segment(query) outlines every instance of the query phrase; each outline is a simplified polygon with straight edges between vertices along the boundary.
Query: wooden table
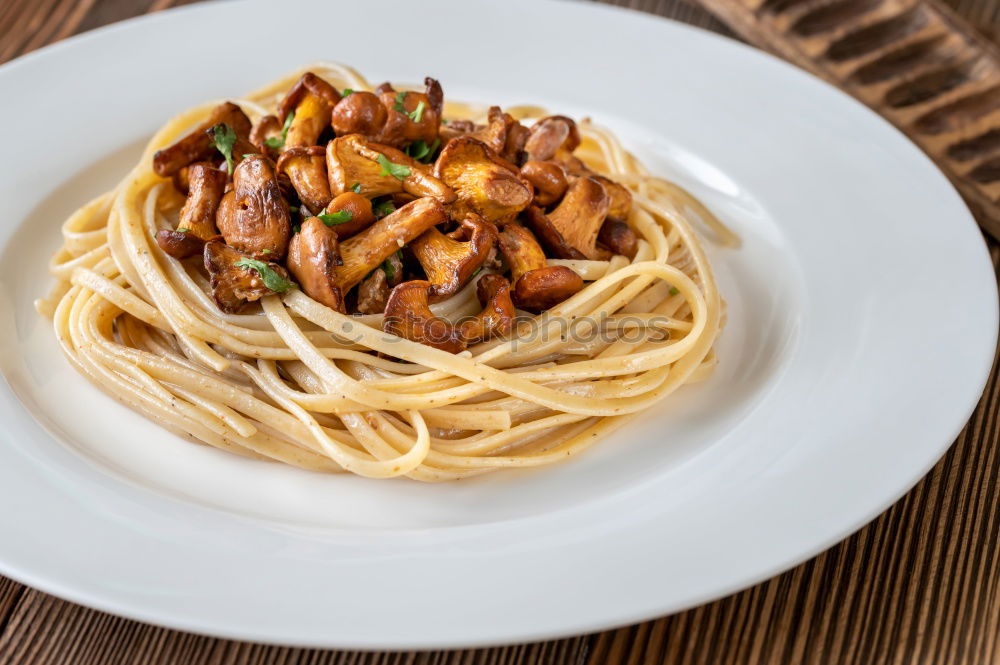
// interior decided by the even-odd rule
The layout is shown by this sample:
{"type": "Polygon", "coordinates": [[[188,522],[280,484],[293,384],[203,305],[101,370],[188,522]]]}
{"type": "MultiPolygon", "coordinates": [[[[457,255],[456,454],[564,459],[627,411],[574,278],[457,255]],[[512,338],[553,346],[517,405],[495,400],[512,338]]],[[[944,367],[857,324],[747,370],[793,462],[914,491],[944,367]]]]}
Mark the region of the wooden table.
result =
{"type": "MultiPolygon", "coordinates": [[[[573,665],[636,664],[704,665],[797,663],[943,665],[1000,663],[1000,385],[995,364],[987,389],[970,422],[943,460],[904,498],[857,534],[795,569],[741,593],[691,611],[618,630],[544,643],[484,650],[411,654],[364,654],[275,647],[210,638],[155,627],[80,607],[0,577],[0,663],[189,665],[310,664],[504,664],[573,665]]],[[[0,63],[57,40],[118,20],[187,2],[167,0],[3,0],[0,4],[0,63]]],[[[728,34],[727,29],[703,11],[680,0],[608,0],[616,4],[675,18],[728,34]]],[[[1000,25],[1000,0],[952,0],[953,7],[991,36],[1000,25]]],[[[1000,244],[990,243],[995,268],[1000,260],[1000,244]]]]}

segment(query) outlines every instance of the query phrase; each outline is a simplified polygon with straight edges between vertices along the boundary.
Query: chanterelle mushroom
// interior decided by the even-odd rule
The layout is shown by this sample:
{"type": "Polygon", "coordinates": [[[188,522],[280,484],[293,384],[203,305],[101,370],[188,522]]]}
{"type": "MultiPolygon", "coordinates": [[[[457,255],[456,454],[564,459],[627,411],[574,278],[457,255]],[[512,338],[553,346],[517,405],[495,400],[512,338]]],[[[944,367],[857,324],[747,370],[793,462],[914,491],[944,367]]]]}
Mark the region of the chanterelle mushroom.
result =
{"type": "Polygon", "coordinates": [[[520,171],[521,176],[533,185],[535,191],[533,203],[541,207],[546,207],[558,201],[566,192],[568,184],[564,170],[559,164],[551,161],[545,161],[529,160],[522,165],[520,171]]]}
{"type": "Polygon", "coordinates": [[[443,234],[436,227],[431,227],[411,243],[410,248],[424,270],[431,285],[431,295],[438,298],[454,294],[466,284],[487,259],[497,237],[496,227],[478,215],[470,214],[461,221],[459,229],[447,235],[443,234]]]}
{"type": "Polygon", "coordinates": [[[638,238],[634,230],[625,222],[619,219],[609,216],[604,222],[598,236],[598,241],[605,247],[615,254],[620,254],[631,259],[635,257],[638,247],[638,238]]]}
{"type": "Polygon", "coordinates": [[[357,134],[337,138],[327,145],[327,166],[331,193],[335,195],[348,191],[355,191],[368,198],[404,191],[418,197],[432,196],[448,203],[454,200],[455,194],[451,188],[429,173],[429,167],[416,161],[404,153],[392,147],[372,142],[357,134]]]}
{"type": "Polygon", "coordinates": [[[529,230],[518,224],[512,223],[506,225],[499,233],[499,245],[505,260],[512,270],[511,281],[513,285],[513,301],[519,308],[536,313],[549,309],[582,289],[584,285],[581,276],[567,266],[548,266],[543,250],[529,230]]]}
{"type": "Polygon", "coordinates": [[[505,335],[510,332],[516,312],[511,298],[509,281],[500,275],[492,274],[482,275],[477,284],[477,298],[484,309],[474,317],[461,322],[460,329],[464,338],[469,341],[478,340],[485,340],[493,337],[505,335]]]}
{"type": "Polygon", "coordinates": [[[344,312],[343,295],[335,283],[335,267],[343,264],[339,250],[337,233],[317,217],[311,217],[302,223],[300,231],[293,236],[289,244],[287,263],[289,270],[300,284],[302,290],[313,299],[337,311],[344,312]]]}
{"type": "Polygon", "coordinates": [[[602,184],[591,177],[579,177],[569,188],[560,204],[547,215],[540,208],[533,206],[528,209],[526,219],[532,229],[550,252],[559,258],[600,260],[609,258],[609,253],[596,245],[598,234],[608,212],[610,201],[602,184]]]}
{"type": "Polygon", "coordinates": [[[343,264],[336,267],[334,283],[344,294],[393,254],[431,227],[447,220],[447,215],[441,202],[431,197],[425,197],[411,202],[376,222],[363,231],[343,241],[339,246],[343,264]]]}
{"type": "Polygon", "coordinates": [[[264,296],[282,292],[293,286],[284,268],[275,263],[257,260],[225,244],[217,237],[204,244],[204,265],[209,274],[214,298],[221,311],[228,313],[237,313],[249,302],[257,301],[264,296]]]}
{"type": "Polygon", "coordinates": [[[563,116],[550,116],[538,120],[531,127],[524,148],[528,160],[548,160],[556,156],[557,151],[564,150],[570,154],[580,143],[580,134],[575,122],[570,118],[563,116]]]}
{"type": "Polygon", "coordinates": [[[276,166],[277,171],[287,175],[300,199],[311,211],[321,210],[329,204],[332,198],[326,169],[325,150],[322,146],[287,147],[279,157],[276,166]]]}
{"type": "Polygon", "coordinates": [[[499,157],[482,142],[469,136],[462,136],[449,141],[436,160],[434,168],[434,174],[455,191],[457,198],[451,209],[456,219],[472,212],[479,214],[489,222],[500,223],[508,221],[529,205],[532,199],[532,187],[518,176],[513,165],[499,157]]]}
{"type": "Polygon", "coordinates": [[[424,79],[425,93],[410,91],[396,91],[390,87],[380,86],[379,99],[387,110],[386,120],[376,138],[378,142],[395,147],[401,148],[419,139],[429,145],[438,137],[440,118],[443,106],[443,92],[439,82],[430,77],[424,79]]]}
{"type": "Polygon", "coordinates": [[[373,224],[376,220],[370,200],[354,192],[345,192],[334,198],[326,208],[324,218],[329,218],[333,224],[339,238],[344,239],[353,235],[373,224]]]}
{"type": "Polygon", "coordinates": [[[383,330],[403,338],[452,353],[458,353],[466,348],[467,342],[461,330],[446,320],[434,315],[429,308],[428,299],[430,284],[422,279],[402,283],[392,290],[385,308],[383,323],[383,330]]]}
{"type": "Polygon", "coordinates": [[[217,235],[215,224],[216,213],[228,178],[226,173],[207,163],[197,163],[188,167],[188,180],[189,188],[187,198],[180,212],[177,230],[162,230],[157,233],[156,238],[158,245],[168,254],[180,260],[201,253],[204,242],[217,235]]]}
{"type": "Polygon", "coordinates": [[[269,260],[280,260],[286,253],[290,230],[290,215],[288,205],[281,194],[274,170],[269,159],[261,155],[249,155],[235,168],[233,176],[233,189],[223,196],[216,217],[216,225],[229,245],[258,258],[269,260]]]}
{"type": "Polygon", "coordinates": [[[206,132],[217,124],[224,123],[230,126],[238,138],[248,139],[252,123],[239,106],[230,102],[224,102],[215,108],[204,122],[194,128],[192,132],[168,147],[157,151],[153,158],[153,167],[155,172],[162,177],[169,177],[188,164],[209,159],[216,155],[216,149],[211,137],[206,132]]]}
{"type": "Polygon", "coordinates": [[[488,124],[474,132],[472,136],[480,140],[501,157],[515,164],[521,163],[524,149],[530,130],[522,125],[510,115],[504,112],[497,106],[492,106],[488,112],[488,124]]]}

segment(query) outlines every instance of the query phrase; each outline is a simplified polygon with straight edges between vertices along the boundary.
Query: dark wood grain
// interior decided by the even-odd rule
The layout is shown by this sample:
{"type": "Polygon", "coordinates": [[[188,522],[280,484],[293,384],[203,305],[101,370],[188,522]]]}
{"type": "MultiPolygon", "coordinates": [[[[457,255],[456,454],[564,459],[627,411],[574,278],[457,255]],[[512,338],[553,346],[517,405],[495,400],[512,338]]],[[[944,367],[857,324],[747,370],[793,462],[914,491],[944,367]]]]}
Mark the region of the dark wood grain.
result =
{"type": "MultiPolygon", "coordinates": [[[[411,654],[380,654],[292,649],[223,640],[163,629],[83,608],[0,578],[0,665],[265,665],[523,665],[791,665],[800,663],[846,665],[983,665],[1000,662],[1000,378],[995,366],[983,399],[953,448],[919,485],[877,520],[840,544],[795,569],[741,593],[691,611],[615,631],[545,643],[495,649],[411,654]]],[[[0,4],[0,62],[71,34],[179,3],[168,0],[8,0],[0,4]]],[[[727,34],[732,34],[706,11],[682,0],[608,0],[614,4],[666,16],[727,34]]],[[[994,37],[1000,22],[1000,0],[949,0],[953,8],[978,26],[983,33],[994,37]]],[[[992,244],[994,267],[1000,262],[1000,248],[992,244]]]]}

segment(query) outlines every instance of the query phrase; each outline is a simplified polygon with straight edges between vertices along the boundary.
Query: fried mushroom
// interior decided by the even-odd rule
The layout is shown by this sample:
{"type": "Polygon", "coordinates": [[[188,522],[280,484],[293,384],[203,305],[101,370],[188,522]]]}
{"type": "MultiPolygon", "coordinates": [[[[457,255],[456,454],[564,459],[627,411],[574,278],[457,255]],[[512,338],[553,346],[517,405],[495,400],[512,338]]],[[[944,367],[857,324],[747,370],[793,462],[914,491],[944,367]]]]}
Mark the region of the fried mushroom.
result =
{"type": "Polygon", "coordinates": [[[344,239],[353,235],[373,224],[376,220],[370,200],[352,191],[341,194],[334,198],[326,208],[324,212],[328,214],[346,216],[347,219],[336,224],[336,231],[339,238],[344,239]]]}
{"type": "Polygon", "coordinates": [[[398,148],[402,148],[409,144],[419,140],[429,145],[438,137],[440,118],[443,107],[443,92],[439,82],[430,77],[424,79],[425,89],[423,93],[412,91],[397,91],[387,84],[380,86],[381,92],[377,92],[379,99],[386,110],[386,119],[378,133],[374,138],[380,143],[398,148]]]}
{"type": "Polygon", "coordinates": [[[197,163],[188,167],[188,176],[189,188],[186,200],[180,212],[176,230],[161,230],[156,235],[157,242],[163,251],[177,259],[183,259],[200,253],[205,242],[217,235],[215,223],[216,213],[223,195],[227,180],[227,174],[208,163],[197,163]]]}
{"type": "Polygon", "coordinates": [[[282,292],[293,286],[285,269],[276,263],[257,260],[225,244],[220,238],[216,237],[205,243],[203,252],[204,264],[209,274],[213,296],[220,310],[226,313],[238,313],[250,302],[256,301],[265,296],[282,292]]]}
{"type": "Polygon", "coordinates": [[[512,300],[519,308],[536,313],[549,309],[582,289],[584,285],[581,276],[567,266],[549,266],[542,248],[529,230],[519,224],[512,223],[506,225],[500,230],[498,238],[501,252],[511,271],[511,282],[513,286],[512,300]]]}
{"type": "Polygon", "coordinates": [[[574,120],[564,116],[550,116],[538,120],[531,126],[524,147],[528,160],[545,161],[553,158],[560,150],[570,153],[578,147],[581,141],[579,131],[574,120]]]}
{"type": "Polygon", "coordinates": [[[510,220],[529,205],[533,196],[531,186],[516,173],[516,167],[499,157],[482,142],[469,136],[463,136],[451,140],[440,153],[434,165],[434,174],[446,185],[453,189],[457,198],[452,207],[453,214],[457,219],[471,212],[479,214],[488,222],[503,223],[510,220]]]}
{"type": "Polygon", "coordinates": [[[238,138],[248,139],[252,123],[239,106],[231,102],[224,102],[213,109],[208,118],[187,135],[170,146],[155,152],[153,159],[153,168],[155,173],[163,178],[173,176],[177,171],[193,162],[211,159],[216,152],[210,133],[211,128],[221,123],[229,124],[238,138]]]}
{"type": "Polygon", "coordinates": [[[431,296],[439,299],[453,294],[460,290],[484,264],[497,240],[497,232],[495,227],[477,214],[469,214],[461,221],[458,229],[450,234],[444,234],[435,227],[431,227],[410,244],[410,249],[421,265],[431,285],[431,296]]]}
{"type": "Polygon", "coordinates": [[[290,211],[287,203],[281,194],[274,169],[269,159],[261,155],[249,155],[235,168],[233,176],[233,189],[223,196],[216,215],[216,225],[230,246],[258,258],[269,260],[280,260],[286,253],[290,230],[290,211]]]}
{"type": "Polygon", "coordinates": [[[571,185],[560,203],[554,210],[547,214],[534,205],[528,209],[525,219],[546,248],[557,258],[603,260],[609,258],[609,252],[597,246],[597,236],[608,213],[610,200],[602,184],[592,177],[580,177],[571,185]]]}
{"type": "Polygon", "coordinates": [[[338,234],[317,217],[311,217],[302,223],[300,231],[293,236],[289,244],[287,261],[288,269],[299,283],[301,288],[309,297],[337,311],[344,312],[344,305],[342,293],[335,283],[335,267],[343,264],[339,251],[338,234]]]}
{"type": "Polygon", "coordinates": [[[550,161],[529,160],[522,165],[520,171],[521,177],[528,181],[534,188],[534,204],[541,207],[546,207],[555,203],[564,195],[568,187],[568,183],[563,168],[557,163],[550,161]]]}
{"type": "Polygon", "coordinates": [[[384,310],[383,331],[435,348],[452,353],[458,353],[466,348],[467,342],[460,328],[453,325],[448,321],[433,314],[429,307],[428,299],[431,286],[429,282],[422,280],[414,280],[399,284],[391,292],[384,310]]]}
{"type": "Polygon", "coordinates": [[[638,248],[638,237],[634,230],[625,222],[619,219],[609,216],[604,222],[598,235],[598,242],[613,253],[625,256],[632,260],[635,256],[638,248]]]}
{"type": "Polygon", "coordinates": [[[459,326],[463,336],[467,341],[484,340],[508,334],[511,330],[516,312],[511,298],[510,285],[507,279],[500,275],[492,274],[486,274],[481,277],[477,283],[477,297],[483,309],[479,314],[462,322],[459,326]]]}
{"type": "Polygon", "coordinates": [[[278,159],[276,167],[278,172],[287,175],[300,200],[312,211],[323,210],[332,200],[326,168],[325,149],[320,146],[299,146],[285,149],[278,159]]]}
{"type": "Polygon", "coordinates": [[[336,196],[347,191],[355,191],[368,198],[405,191],[417,197],[433,197],[441,199],[445,204],[455,200],[455,192],[440,180],[429,173],[430,168],[418,162],[401,151],[386,145],[373,142],[357,134],[335,138],[327,147],[327,167],[331,193],[336,196]]]}

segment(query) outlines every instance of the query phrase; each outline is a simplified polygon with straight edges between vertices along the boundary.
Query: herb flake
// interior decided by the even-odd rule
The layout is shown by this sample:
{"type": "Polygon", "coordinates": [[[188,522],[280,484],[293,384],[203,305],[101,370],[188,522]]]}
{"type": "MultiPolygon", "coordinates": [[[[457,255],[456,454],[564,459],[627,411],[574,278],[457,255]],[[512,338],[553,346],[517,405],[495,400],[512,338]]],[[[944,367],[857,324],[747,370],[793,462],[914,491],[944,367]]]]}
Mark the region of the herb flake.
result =
{"type": "Polygon", "coordinates": [[[397,209],[391,200],[386,200],[374,205],[373,211],[377,218],[381,218],[390,214],[397,209]]]}
{"type": "Polygon", "coordinates": [[[296,285],[285,279],[273,269],[265,262],[254,259],[248,257],[244,257],[235,262],[234,266],[256,271],[260,276],[267,288],[276,293],[283,293],[296,285]]]}
{"type": "Polygon", "coordinates": [[[423,113],[426,107],[425,102],[421,100],[418,104],[414,111],[407,114],[413,122],[420,123],[422,119],[423,113]]]}
{"type": "Polygon", "coordinates": [[[349,189],[353,192],[359,194],[361,193],[361,188],[362,190],[361,183],[359,182],[355,182],[349,189]]]}
{"type": "Polygon", "coordinates": [[[396,94],[393,110],[406,114],[407,112],[404,105],[405,100],[408,93],[406,91],[402,91],[396,94]]]}
{"type": "Polygon", "coordinates": [[[353,216],[352,212],[349,210],[342,210],[331,213],[318,215],[317,216],[326,226],[333,226],[346,223],[352,220],[353,216]]]}
{"type": "Polygon", "coordinates": [[[398,250],[383,262],[380,266],[386,276],[387,280],[393,280],[396,274],[396,270],[394,265],[391,261],[392,256],[395,256],[402,263],[402,254],[401,250],[398,250]]]}
{"type": "Polygon", "coordinates": [[[380,152],[376,160],[381,167],[380,176],[385,176],[390,175],[401,181],[411,175],[411,169],[407,166],[400,164],[393,163],[380,152]]]}
{"type": "Polygon", "coordinates": [[[278,150],[284,147],[287,135],[295,115],[295,111],[293,110],[288,113],[284,122],[280,138],[276,136],[267,138],[264,143],[269,147],[278,150]]]}
{"type": "Polygon", "coordinates": [[[225,157],[229,174],[233,174],[234,166],[232,151],[237,138],[234,130],[227,123],[221,123],[214,126],[211,130],[211,135],[216,149],[225,157]]]}

